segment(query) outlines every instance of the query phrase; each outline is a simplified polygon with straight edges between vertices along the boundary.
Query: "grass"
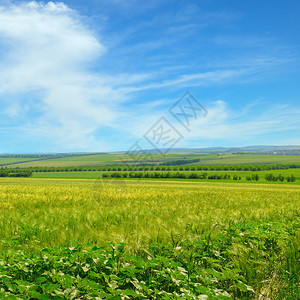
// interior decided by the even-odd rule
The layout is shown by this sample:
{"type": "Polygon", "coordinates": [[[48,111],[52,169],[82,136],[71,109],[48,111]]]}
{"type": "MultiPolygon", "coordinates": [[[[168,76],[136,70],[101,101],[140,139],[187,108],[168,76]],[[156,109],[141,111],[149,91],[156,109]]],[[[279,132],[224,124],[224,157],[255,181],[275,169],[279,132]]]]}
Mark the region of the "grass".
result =
{"type": "Polygon", "coordinates": [[[228,154],[224,155],[220,155],[213,158],[201,160],[201,158],[199,164],[204,164],[202,165],[209,164],[211,165],[216,164],[264,164],[287,163],[293,163],[300,162],[300,156],[298,155],[278,155],[256,154],[228,154]]]}
{"type": "Polygon", "coordinates": [[[76,166],[92,166],[101,165],[107,163],[115,162],[119,161],[122,156],[115,154],[95,154],[91,155],[68,156],[61,158],[56,158],[46,159],[38,161],[33,160],[24,163],[16,164],[12,167],[40,167],[47,166],[56,167],[63,166],[61,167],[76,166]]]}
{"type": "MultiPolygon", "coordinates": [[[[249,171],[196,171],[200,173],[206,172],[208,174],[230,174],[231,179],[226,180],[222,180],[226,182],[233,182],[232,178],[235,175],[242,178],[236,181],[238,183],[247,183],[246,177],[250,177],[254,174],[258,174],[260,178],[258,183],[271,183],[265,179],[265,175],[271,173],[275,176],[281,174],[285,177],[292,175],[295,175],[296,181],[292,183],[285,181],[282,183],[293,184],[300,184],[300,169],[288,169],[286,170],[278,170],[256,171],[255,172],[249,171]]],[[[102,176],[103,172],[95,171],[86,171],[82,172],[37,172],[33,173],[33,178],[55,178],[60,179],[58,178],[71,179],[98,179],[102,176]]],[[[200,181],[206,181],[210,182],[213,181],[217,182],[221,180],[216,180],[206,179],[208,180],[197,180],[200,181]]],[[[193,173],[190,171],[180,171],[188,174],[193,173]]],[[[108,174],[113,172],[105,172],[108,174]]],[[[191,179],[191,181],[195,181],[195,179],[191,179]]],[[[172,173],[177,173],[175,172],[169,172],[172,173]]],[[[154,179],[148,179],[151,180],[156,180],[154,179]]],[[[278,184],[279,182],[275,182],[278,184]]]]}
{"type": "Polygon", "coordinates": [[[296,299],[299,265],[298,260],[300,189],[298,185],[250,184],[180,181],[119,181],[18,178],[2,178],[0,182],[0,296],[17,295],[24,298],[46,299],[51,298],[64,299],[101,296],[106,299],[118,299],[122,297],[168,299],[173,298],[200,299],[226,299],[232,297],[239,299],[259,298],[261,294],[273,299],[296,299]]]}
{"type": "Polygon", "coordinates": [[[2,158],[0,156],[0,166],[5,165],[21,163],[26,162],[32,160],[31,158],[12,158],[14,157],[2,158]]]}

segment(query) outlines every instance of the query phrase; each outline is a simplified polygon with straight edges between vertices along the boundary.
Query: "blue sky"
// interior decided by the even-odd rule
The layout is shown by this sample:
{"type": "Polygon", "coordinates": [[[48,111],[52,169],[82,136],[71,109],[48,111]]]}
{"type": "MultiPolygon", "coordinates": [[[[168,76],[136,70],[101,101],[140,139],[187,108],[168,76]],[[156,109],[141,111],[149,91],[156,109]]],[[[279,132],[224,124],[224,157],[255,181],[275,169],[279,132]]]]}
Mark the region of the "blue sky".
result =
{"type": "Polygon", "coordinates": [[[262,145],[300,145],[299,131],[300,127],[300,35],[300,1],[277,1],[225,1],[217,0],[175,1],[98,0],[51,2],[0,0],[0,153],[100,151],[127,150],[138,140],[144,148],[151,148],[143,136],[161,117],[165,117],[169,122],[183,137],[175,147],[200,147],[262,145]],[[207,109],[207,115],[191,121],[189,132],[167,111],[187,90],[207,109]]]}

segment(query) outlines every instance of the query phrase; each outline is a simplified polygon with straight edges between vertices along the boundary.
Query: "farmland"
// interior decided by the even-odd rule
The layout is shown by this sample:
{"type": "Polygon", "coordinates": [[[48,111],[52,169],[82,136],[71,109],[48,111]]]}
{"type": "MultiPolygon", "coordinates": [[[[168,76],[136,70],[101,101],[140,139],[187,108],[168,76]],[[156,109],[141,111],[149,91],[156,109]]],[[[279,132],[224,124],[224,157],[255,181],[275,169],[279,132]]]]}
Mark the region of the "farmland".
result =
{"type": "Polygon", "coordinates": [[[32,161],[32,158],[17,158],[9,157],[1,158],[0,156],[0,166],[9,165],[13,165],[22,163],[26,163],[28,161],[32,161]]]}
{"type": "Polygon", "coordinates": [[[101,296],[106,299],[119,299],[123,297],[164,299],[175,297],[193,299],[202,296],[212,299],[231,298],[247,299],[258,298],[262,295],[275,298],[295,299],[298,292],[297,286],[299,266],[298,260],[300,189],[298,184],[281,184],[231,183],[158,180],[124,180],[120,184],[108,180],[17,178],[4,178],[0,180],[1,249],[0,272],[0,295],[18,295],[24,298],[47,299],[52,296],[61,299],[101,296]],[[35,266],[32,270],[27,265],[35,266]]]}
{"type": "MultiPolygon", "coordinates": [[[[191,164],[188,162],[192,160],[197,161],[193,164],[204,165],[235,164],[265,164],[288,163],[300,163],[300,155],[279,155],[257,154],[239,154],[233,153],[225,154],[211,153],[203,154],[187,153],[183,154],[179,153],[170,153],[163,156],[158,154],[153,154],[151,157],[152,161],[150,163],[155,162],[155,164],[160,164],[169,163],[175,165],[179,160],[183,164],[191,164]]],[[[0,164],[5,164],[12,167],[19,167],[23,168],[30,167],[78,167],[82,166],[87,167],[110,165],[119,165],[123,162],[132,162],[133,158],[129,155],[125,153],[93,153],[95,154],[77,155],[63,155],[61,158],[55,155],[38,159],[37,157],[29,158],[11,158],[9,157],[0,159],[0,164]]]]}

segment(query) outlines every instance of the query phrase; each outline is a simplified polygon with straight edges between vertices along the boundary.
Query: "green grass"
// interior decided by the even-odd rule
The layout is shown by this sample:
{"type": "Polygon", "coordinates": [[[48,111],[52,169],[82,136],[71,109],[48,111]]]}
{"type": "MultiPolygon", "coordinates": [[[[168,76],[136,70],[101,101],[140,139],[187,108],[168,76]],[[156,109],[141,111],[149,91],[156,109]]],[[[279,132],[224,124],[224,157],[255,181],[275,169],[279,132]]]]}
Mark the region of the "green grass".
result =
{"type": "Polygon", "coordinates": [[[210,159],[203,159],[203,161],[200,157],[200,162],[196,164],[204,164],[202,165],[211,164],[264,164],[287,163],[299,163],[300,161],[300,155],[269,155],[265,154],[261,155],[253,154],[244,154],[240,155],[236,154],[227,154],[223,155],[220,155],[210,159]]]}
{"type": "Polygon", "coordinates": [[[27,162],[33,159],[31,158],[0,158],[0,167],[1,165],[16,164],[22,162],[27,162]]]}
{"type": "MultiPolygon", "coordinates": [[[[295,175],[296,181],[292,183],[285,181],[281,183],[284,184],[300,184],[300,169],[288,169],[286,170],[275,170],[261,171],[257,171],[251,172],[253,171],[198,171],[196,172],[200,174],[204,172],[208,174],[231,174],[231,179],[225,180],[221,180],[226,182],[247,183],[246,177],[250,176],[250,177],[254,174],[258,174],[260,178],[258,183],[271,183],[265,179],[265,175],[271,173],[275,175],[275,176],[281,174],[285,177],[292,175],[295,175]],[[243,178],[240,180],[234,181],[232,180],[234,175],[243,178]]],[[[58,178],[71,179],[98,179],[105,173],[110,174],[115,172],[88,171],[83,172],[36,172],[31,175],[35,178],[55,178],[60,179],[58,178]]],[[[196,181],[220,181],[218,180],[210,180],[212,179],[202,180],[196,179],[196,181]]],[[[195,172],[195,171],[179,171],[188,174],[195,172]]],[[[156,179],[142,179],[145,180],[158,180],[156,179]]],[[[274,182],[274,184],[281,184],[280,182],[274,182]]],[[[195,179],[191,179],[190,181],[195,181],[195,179]]],[[[176,180],[174,179],[166,179],[169,180],[176,180]]],[[[170,172],[171,174],[177,172],[170,172]]],[[[126,173],[125,171],[120,173],[126,173]]]]}
{"type": "Polygon", "coordinates": [[[123,156],[115,154],[94,154],[92,155],[82,155],[65,157],[61,158],[47,159],[39,161],[27,161],[29,162],[14,165],[14,167],[47,167],[51,166],[55,167],[84,166],[98,166],[106,163],[119,162],[123,156]]]}
{"type": "Polygon", "coordinates": [[[121,299],[122,295],[138,299],[200,299],[244,299],[259,298],[261,294],[270,299],[296,299],[298,291],[298,261],[300,190],[299,185],[257,184],[181,181],[134,181],[114,182],[98,180],[68,179],[2,178],[0,185],[0,298],[17,296],[22,299],[64,299],[99,296],[105,299],[121,299]]]}

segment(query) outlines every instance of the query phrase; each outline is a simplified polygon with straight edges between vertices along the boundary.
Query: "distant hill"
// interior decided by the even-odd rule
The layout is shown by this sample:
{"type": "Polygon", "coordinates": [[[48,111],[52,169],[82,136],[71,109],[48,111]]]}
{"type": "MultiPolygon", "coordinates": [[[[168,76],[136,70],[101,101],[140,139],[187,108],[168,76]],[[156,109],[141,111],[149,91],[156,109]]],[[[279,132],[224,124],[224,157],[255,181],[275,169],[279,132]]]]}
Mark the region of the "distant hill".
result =
{"type": "Polygon", "coordinates": [[[171,165],[182,164],[180,165],[195,164],[209,165],[216,164],[260,164],[293,163],[300,163],[300,146],[261,146],[231,147],[199,148],[187,149],[179,148],[170,150],[164,155],[159,154],[156,150],[151,150],[143,157],[136,159],[133,154],[125,151],[116,152],[80,153],[33,154],[6,154],[0,155],[0,168],[10,168],[17,167],[21,168],[32,167],[89,167],[108,165],[119,165],[124,163],[145,164],[160,164],[171,165]]]}
{"type": "MultiPolygon", "coordinates": [[[[281,146],[263,145],[259,145],[255,146],[233,147],[219,147],[197,148],[174,148],[168,151],[169,154],[175,153],[176,154],[214,154],[218,153],[223,154],[227,153],[231,153],[264,154],[275,154],[296,155],[300,155],[300,145],[285,145],[281,146]]],[[[109,154],[124,154],[128,151],[114,151],[112,152],[81,152],[59,153],[46,153],[24,154],[11,154],[7,153],[3,154],[0,154],[0,158],[5,158],[26,159],[30,160],[34,159],[41,160],[62,158],[67,157],[84,156],[88,155],[109,154]]],[[[158,150],[154,149],[147,149],[147,151],[155,153],[158,150]]]]}
{"type": "Polygon", "coordinates": [[[259,154],[275,154],[296,155],[300,155],[300,145],[284,145],[282,146],[255,146],[233,147],[220,147],[198,148],[176,148],[172,149],[169,153],[176,153],[197,154],[220,153],[220,154],[231,153],[236,153],[259,154]]]}

